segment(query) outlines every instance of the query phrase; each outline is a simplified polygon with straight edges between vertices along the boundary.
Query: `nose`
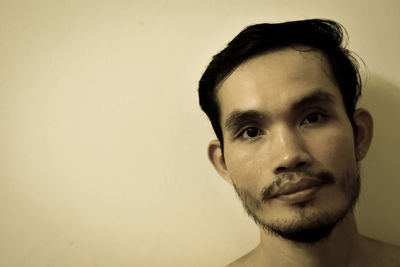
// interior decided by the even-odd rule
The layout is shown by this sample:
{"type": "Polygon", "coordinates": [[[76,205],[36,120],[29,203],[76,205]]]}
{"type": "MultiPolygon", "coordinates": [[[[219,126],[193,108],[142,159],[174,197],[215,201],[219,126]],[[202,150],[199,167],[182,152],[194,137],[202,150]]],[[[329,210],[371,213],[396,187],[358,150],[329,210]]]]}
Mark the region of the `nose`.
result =
{"type": "Polygon", "coordinates": [[[275,175],[284,172],[288,172],[297,171],[306,167],[311,164],[312,158],[308,150],[304,140],[300,132],[295,129],[291,129],[287,127],[281,127],[278,129],[276,129],[275,135],[273,139],[274,140],[273,149],[274,153],[273,162],[273,171],[275,175]]]}

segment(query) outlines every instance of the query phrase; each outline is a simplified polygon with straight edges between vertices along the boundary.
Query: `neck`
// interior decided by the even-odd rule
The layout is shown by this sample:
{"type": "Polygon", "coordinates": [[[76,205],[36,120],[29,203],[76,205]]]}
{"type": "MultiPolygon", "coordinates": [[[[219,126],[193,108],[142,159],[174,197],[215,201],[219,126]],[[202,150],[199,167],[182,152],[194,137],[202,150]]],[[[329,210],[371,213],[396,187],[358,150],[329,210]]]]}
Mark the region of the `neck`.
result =
{"type": "Polygon", "coordinates": [[[321,266],[346,266],[351,263],[354,263],[354,259],[358,259],[361,253],[360,249],[359,240],[360,240],[354,216],[353,214],[348,214],[333,230],[331,234],[326,238],[312,245],[296,243],[273,235],[263,230],[260,230],[260,243],[254,251],[254,256],[259,259],[259,262],[269,266],[308,266],[312,267],[321,266]]]}

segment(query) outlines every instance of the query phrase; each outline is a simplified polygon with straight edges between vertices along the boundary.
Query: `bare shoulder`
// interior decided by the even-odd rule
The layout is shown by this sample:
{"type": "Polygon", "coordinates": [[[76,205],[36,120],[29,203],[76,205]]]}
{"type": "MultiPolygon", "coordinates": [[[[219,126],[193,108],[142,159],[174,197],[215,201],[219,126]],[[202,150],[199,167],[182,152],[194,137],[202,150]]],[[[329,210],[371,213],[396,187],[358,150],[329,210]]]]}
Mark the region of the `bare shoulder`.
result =
{"type": "Polygon", "coordinates": [[[254,256],[253,258],[255,251],[253,250],[249,252],[236,260],[225,267],[254,267],[254,260],[253,262],[254,256]]]}
{"type": "Polygon", "coordinates": [[[384,242],[367,237],[363,236],[363,240],[365,251],[368,253],[369,257],[373,257],[375,261],[381,264],[381,266],[387,266],[400,267],[400,247],[395,245],[384,242]]]}
{"type": "Polygon", "coordinates": [[[227,267],[243,267],[250,266],[250,260],[249,262],[248,257],[246,257],[248,254],[245,255],[237,259],[233,262],[226,266],[227,267]]]}

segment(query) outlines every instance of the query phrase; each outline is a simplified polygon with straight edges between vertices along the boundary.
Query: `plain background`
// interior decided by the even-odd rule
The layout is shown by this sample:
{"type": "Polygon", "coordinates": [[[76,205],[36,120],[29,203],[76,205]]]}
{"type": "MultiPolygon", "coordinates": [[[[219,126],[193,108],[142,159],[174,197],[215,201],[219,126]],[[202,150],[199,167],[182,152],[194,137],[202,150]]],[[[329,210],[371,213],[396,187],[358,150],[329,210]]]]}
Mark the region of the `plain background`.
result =
{"type": "Polygon", "coordinates": [[[331,18],[346,26],[350,37],[349,46],[365,61],[369,75],[364,74],[367,83],[360,105],[370,109],[375,119],[375,138],[368,156],[362,165],[362,196],[356,213],[360,231],[372,237],[400,245],[400,173],[399,169],[400,103],[399,47],[400,39],[399,1],[304,0],[300,1],[275,0],[251,1],[234,0],[164,1],[88,1],[0,0],[0,266],[7,266],[223,266],[254,247],[258,241],[258,230],[243,210],[232,188],[219,177],[206,157],[206,146],[214,136],[209,122],[198,106],[197,83],[212,55],[222,49],[228,41],[248,24],[311,18],[331,18]]]}

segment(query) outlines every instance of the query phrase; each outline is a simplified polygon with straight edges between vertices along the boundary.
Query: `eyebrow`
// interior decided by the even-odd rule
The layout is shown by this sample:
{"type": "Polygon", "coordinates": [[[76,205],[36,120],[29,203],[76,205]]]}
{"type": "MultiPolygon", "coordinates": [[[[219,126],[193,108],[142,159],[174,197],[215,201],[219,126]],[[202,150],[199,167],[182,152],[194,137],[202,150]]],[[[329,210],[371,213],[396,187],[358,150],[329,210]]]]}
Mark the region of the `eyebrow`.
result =
{"type": "MultiPolygon", "coordinates": [[[[262,113],[258,111],[254,110],[247,110],[243,111],[239,110],[236,110],[230,113],[225,121],[225,129],[230,130],[236,129],[245,124],[251,122],[259,122],[265,120],[266,116],[262,113]]],[[[308,106],[313,105],[320,103],[333,103],[335,98],[332,94],[325,92],[318,91],[311,94],[294,103],[289,109],[295,112],[301,110],[308,106]]]]}
{"type": "Polygon", "coordinates": [[[292,105],[291,110],[296,111],[298,111],[308,106],[309,106],[320,103],[325,103],[329,104],[334,103],[335,97],[330,93],[319,91],[316,92],[311,94],[307,96],[306,96],[297,102],[296,102],[292,105]]]}
{"type": "Polygon", "coordinates": [[[229,130],[235,129],[240,127],[242,124],[247,123],[251,121],[260,121],[266,118],[265,117],[262,113],[254,110],[250,110],[242,111],[236,110],[229,114],[228,118],[225,121],[225,128],[229,130]]]}

